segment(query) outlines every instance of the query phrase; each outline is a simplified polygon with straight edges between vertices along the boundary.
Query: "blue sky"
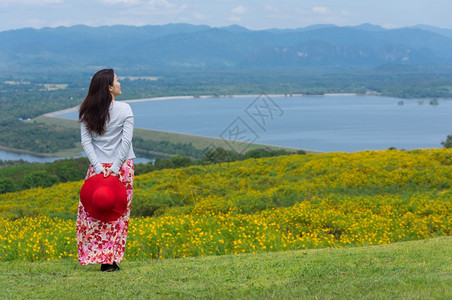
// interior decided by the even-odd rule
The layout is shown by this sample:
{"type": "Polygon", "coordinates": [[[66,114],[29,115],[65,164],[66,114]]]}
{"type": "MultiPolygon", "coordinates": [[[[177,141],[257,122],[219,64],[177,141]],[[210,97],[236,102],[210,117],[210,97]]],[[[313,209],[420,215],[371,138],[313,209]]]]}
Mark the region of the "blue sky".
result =
{"type": "Polygon", "coordinates": [[[235,0],[0,0],[0,31],[29,27],[39,28],[46,27],[69,26],[80,24],[95,26],[120,24],[131,25],[158,25],[170,23],[179,23],[202,24],[219,27],[237,24],[252,29],[281,28],[298,28],[316,24],[332,24],[340,26],[351,26],[365,23],[369,23],[389,28],[395,28],[422,24],[445,28],[452,29],[452,0],[258,0],[239,1],[235,0]]]}

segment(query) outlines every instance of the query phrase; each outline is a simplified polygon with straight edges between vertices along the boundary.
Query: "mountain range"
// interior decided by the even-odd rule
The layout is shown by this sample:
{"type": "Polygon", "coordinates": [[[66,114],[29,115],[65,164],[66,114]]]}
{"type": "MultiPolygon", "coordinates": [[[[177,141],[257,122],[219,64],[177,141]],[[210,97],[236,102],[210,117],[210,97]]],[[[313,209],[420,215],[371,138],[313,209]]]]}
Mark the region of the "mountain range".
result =
{"type": "Polygon", "coordinates": [[[348,27],[340,27],[332,25],[318,25],[294,29],[251,30],[236,25],[220,28],[203,25],[177,24],[169,24],[158,26],[128,26],[122,25],[95,27],[81,26],[34,29],[28,28],[0,32],[0,72],[52,70],[75,70],[97,68],[101,66],[138,70],[151,68],[164,69],[221,69],[322,67],[331,68],[356,67],[376,67],[387,64],[414,65],[452,65],[452,30],[422,25],[396,29],[387,29],[370,24],[348,27]]]}

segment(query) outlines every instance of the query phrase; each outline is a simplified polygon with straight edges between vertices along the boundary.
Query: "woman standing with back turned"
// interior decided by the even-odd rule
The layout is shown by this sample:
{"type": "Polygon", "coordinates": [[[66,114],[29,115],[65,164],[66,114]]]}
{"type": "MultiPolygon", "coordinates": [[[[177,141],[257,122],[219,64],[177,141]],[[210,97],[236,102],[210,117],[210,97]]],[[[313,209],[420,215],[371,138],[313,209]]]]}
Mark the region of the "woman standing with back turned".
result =
{"type": "Polygon", "coordinates": [[[79,121],[81,125],[81,140],[83,148],[90,162],[86,178],[87,179],[95,175],[104,173],[102,177],[115,176],[124,184],[126,192],[127,206],[123,214],[113,221],[98,220],[88,213],[80,200],[76,227],[77,235],[78,259],[82,265],[93,264],[102,264],[101,271],[115,271],[120,269],[117,263],[122,261],[126,242],[129,219],[133,190],[134,168],[133,159],[135,157],[132,145],[132,141],[134,122],[133,112],[128,104],[115,101],[115,96],[121,95],[121,88],[113,69],[105,69],[97,72],[92,78],[87,96],[79,108],[79,121]]]}

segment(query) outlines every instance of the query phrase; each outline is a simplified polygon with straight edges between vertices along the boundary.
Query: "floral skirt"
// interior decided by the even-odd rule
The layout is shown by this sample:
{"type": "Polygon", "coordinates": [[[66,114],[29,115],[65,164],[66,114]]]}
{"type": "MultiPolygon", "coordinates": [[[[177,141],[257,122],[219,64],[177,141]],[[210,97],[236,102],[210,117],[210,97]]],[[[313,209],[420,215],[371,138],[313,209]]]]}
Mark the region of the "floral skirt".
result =
{"type": "MultiPolygon", "coordinates": [[[[114,262],[121,262],[123,258],[126,242],[133,191],[134,169],[133,159],[129,159],[123,163],[119,171],[119,180],[124,183],[127,193],[127,208],[123,215],[117,220],[109,222],[104,222],[93,218],[85,211],[81,202],[79,202],[78,213],[76,225],[77,238],[78,258],[79,262],[83,265],[92,264],[111,264],[114,262]]],[[[97,174],[92,165],[90,165],[85,180],[97,174]]],[[[111,163],[103,164],[103,168],[111,167],[111,163]]]]}

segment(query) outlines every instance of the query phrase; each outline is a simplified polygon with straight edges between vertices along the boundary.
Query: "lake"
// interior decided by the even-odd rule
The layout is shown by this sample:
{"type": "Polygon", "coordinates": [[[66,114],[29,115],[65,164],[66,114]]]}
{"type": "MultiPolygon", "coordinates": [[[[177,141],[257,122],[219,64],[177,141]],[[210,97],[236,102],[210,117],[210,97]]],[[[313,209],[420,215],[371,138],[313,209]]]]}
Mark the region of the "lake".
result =
{"type": "MultiPolygon", "coordinates": [[[[389,97],[344,95],[309,97],[305,96],[281,97],[262,95],[263,96],[220,98],[180,98],[156,101],[133,100],[129,102],[135,114],[135,126],[141,128],[213,137],[229,140],[251,142],[327,152],[332,151],[353,152],[367,150],[380,150],[392,147],[409,150],[420,148],[441,148],[441,144],[452,131],[452,100],[438,100],[438,105],[430,105],[428,100],[403,100],[389,97]]],[[[0,151],[0,160],[14,160],[23,159],[29,161],[48,162],[59,158],[44,158],[23,154],[0,151]]],[[[77,111],[57,115],[62,118],[77,119],[77,111]]],[[[146,162],[146,158],[135,162],[146,162]]]]}
{"type": "MultiPolygon", "coordinates": [[[[63,159],[62,157],[48,157],[36,156],[34,155],[15,152],[5,151],[0,150],[0,159],[4,161],[9,160],[22,160],[30,162],[36,162],[41,163],[54,162],[52,161],[63,159]]],[[[146,163],[154,159],[152,159],[138,157],[138,158],[134,159],[135,164],[142,163],[146,163]]],[[[83,152],[81,156],[87,156],[83,152]]],[[[70,157],[73,158],[77,158],[75,157],[70,157]]]]}
{"type": "Polygon", "coordinates": [[[56,160],[62,158],[52,157],[44,157],[36,156],[28,154],[12,152],[8,151],[0,151],[0,159],[5,161],[8,160],[22,160],[32,162],[38,162],[43,163],[48,162],[52,162],[56,160]]]}
{"type": "MultiPolygon", "coordinates": [[[[442,147],[441,142],[445,140],[448,134],[452,134],[452,100],[438,100],[438,105],[430,105],[429,100],[403,100],[389,97],[342,95],[309,97],[305,96],[283,97],[262,95],[249,97],[172,99],[159,101],[129,101],[135,115],[135,127],[219,138],[229,140],[251,142],[327,152],[332,151],[352,152],[366,150],[380,150],[394,147],[398,149],[437,148],[442,147]]],[[[59,115],[59,117],[77,119],[77,112],[59,115]]]]}

